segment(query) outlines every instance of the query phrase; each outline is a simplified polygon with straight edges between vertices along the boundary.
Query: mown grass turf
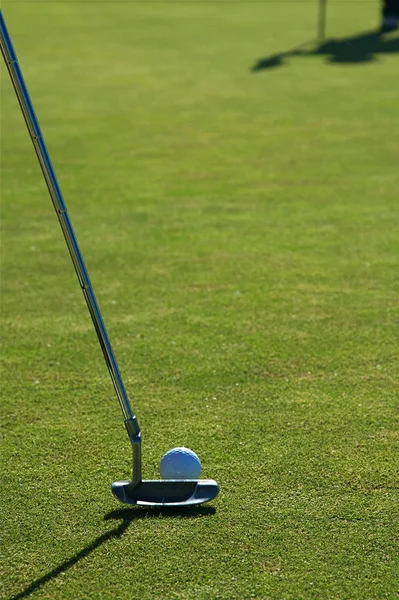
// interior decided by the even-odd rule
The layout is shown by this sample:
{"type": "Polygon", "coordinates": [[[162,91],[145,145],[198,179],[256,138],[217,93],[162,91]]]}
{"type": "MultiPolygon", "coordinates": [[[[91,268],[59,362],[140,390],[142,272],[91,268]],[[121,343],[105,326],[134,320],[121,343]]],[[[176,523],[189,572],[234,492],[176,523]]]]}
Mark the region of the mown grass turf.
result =
{"type": "Polygon", "coordinates": [[[134,508],[125,512],[110,495],[110,481],[130,476],[130,450],[110,381],[23,121],[5,69],[2,76],[2,319],[3,597],[67,599],[223,599],[394,598],[398,524],[394,410],[398,399],[397,297],[398,231],[398,36],[365,39],[374,51],[365,54],[354,38],[377,27],[378,5],[370,2],[330,2],[328,32],[340,41],[316,54],[296,55],[288,51],[315,36],[317,2],[50,2],[3,2],[3,9],[121,367],[143,431],[144,476],[156,477],[160,456],[175,444],[191,446],[202,458],[204,476],[216,478],[222,491],[215,502],[196,511],[170,513],[134,508]],[[252,67],[276,54],[286,54],[280,65],[251,72],[252,67]]]}

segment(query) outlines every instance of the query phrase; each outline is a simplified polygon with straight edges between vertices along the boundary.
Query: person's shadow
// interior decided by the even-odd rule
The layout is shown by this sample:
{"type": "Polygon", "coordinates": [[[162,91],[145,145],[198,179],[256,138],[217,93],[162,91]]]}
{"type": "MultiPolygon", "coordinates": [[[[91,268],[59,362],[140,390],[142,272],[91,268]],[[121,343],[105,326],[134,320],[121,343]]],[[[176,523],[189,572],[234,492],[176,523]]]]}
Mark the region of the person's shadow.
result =
{"type": "Polygon", "coordinates": [[[258,59],[251,69],[254,72],[282,66],[284,65],[289,57],[298,56],[326,56],[327,62],[336,63],[356,64],[370,62],[377,60],[379,54],[390,54],[399,53],[399,36],[393,37],[389,35],[382,34],[377,31],[370,31],[349,38],[339,39],[331,39],[319,44],[315,43],[314,41],[306,43],[284,52],[278,53],[258,59]]]}
{"type": "Polygon", "coordinates": [[[192,518],[212,515],[216,512],[214,507],[208,507],[198,506],[184,509],[147,508],[122,509],[111,511],[103,517],[105,521],[113,520],[116,521],[121,521],[118,526],[100,535],[90,544],[72,556],[68,558],[49,572],[45,574],[41,577],[33,581],[22,591],[12,596],[9,600],[21,600],[28,597],[44,585],[69,569],[74,565],[91,554],[95,550],[104,543],[113,538],[121,538],[131,523],[136,520],[144,518],[156,518],[161,515],[173,518],[192,518]]]}

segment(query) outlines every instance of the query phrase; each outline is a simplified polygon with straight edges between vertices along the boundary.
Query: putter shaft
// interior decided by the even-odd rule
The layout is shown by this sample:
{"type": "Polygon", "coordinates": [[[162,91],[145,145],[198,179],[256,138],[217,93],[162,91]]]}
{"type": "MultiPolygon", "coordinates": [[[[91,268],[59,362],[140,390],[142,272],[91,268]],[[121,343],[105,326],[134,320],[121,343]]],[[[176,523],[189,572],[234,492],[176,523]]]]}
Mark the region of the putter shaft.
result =
{"type": "Polygon", "coordinates": [[[139,436],[140,430],[137,420],[133,414],[128,397],[110,341],[106,330],[82,254],[79,247],[67,210],[43,137],[15,52],[1,10],[0,12],[0,42],[1,50],[24,117],[31,138],[62,230],[84,296],[99,340],[100,344],[121,408],[124,417],[127,430],[130,438],[139,436]]]}

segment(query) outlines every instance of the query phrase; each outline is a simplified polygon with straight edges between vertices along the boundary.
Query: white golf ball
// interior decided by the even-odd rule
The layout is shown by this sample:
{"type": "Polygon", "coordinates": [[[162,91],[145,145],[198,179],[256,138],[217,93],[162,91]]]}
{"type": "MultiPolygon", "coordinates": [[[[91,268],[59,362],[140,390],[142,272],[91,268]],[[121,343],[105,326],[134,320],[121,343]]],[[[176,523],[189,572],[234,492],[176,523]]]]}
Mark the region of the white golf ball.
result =
{"type": "Polygon", "coordinates": [[[197,455],[190,449],[183,447],[178,447],[170,450],[162,457],[160,464],[160,473],[162,479],[197,479],[201,472],[201,464],[197,455]]]}

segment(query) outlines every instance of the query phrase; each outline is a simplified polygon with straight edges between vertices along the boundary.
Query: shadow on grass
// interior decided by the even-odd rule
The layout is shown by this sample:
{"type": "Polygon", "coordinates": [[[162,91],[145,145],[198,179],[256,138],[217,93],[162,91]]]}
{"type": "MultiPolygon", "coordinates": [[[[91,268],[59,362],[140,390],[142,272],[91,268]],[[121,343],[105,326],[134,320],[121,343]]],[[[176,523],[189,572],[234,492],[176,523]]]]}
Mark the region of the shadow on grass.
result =
{"type": "Polygon", "coordinates": [[[399,53],[399,37],[382,34],[377,31],[370,31],[348,38],[327,40],[323,43],[319,44],[315,41],[306,42],[285,52],[277,53],[260,59],[252,66],[251,71],[256,72],[276,67],[283,66],[288,58],[296,56],[326,56],[327,62],[339,64],[357,64],[375,61],[379,54],[388,54],[399,53]]]}
{"type": "Polygon", "coordinates": [[[134,507],[136,508],[115,510],[110,512],[104,516],[104,521],[121,521],[118,526],[104,533],[98,537],[90,544],[41,577],[35,580],[31,583],[23,590],[10,598],[10,600],[19,600],[28,597],[49,582],[65,572],[81,560],[85,558],[104,543],[113,538],[120,538],[125,532],[133,521],[146,518],[147,519],[163,517],[172,518],[194,518],[213,515],[215,512],[215,507],[208,507],[198,506],[184,509],[163,509],[134,507]]]}

